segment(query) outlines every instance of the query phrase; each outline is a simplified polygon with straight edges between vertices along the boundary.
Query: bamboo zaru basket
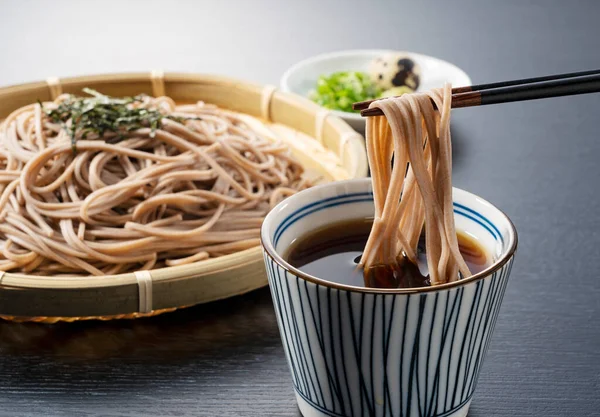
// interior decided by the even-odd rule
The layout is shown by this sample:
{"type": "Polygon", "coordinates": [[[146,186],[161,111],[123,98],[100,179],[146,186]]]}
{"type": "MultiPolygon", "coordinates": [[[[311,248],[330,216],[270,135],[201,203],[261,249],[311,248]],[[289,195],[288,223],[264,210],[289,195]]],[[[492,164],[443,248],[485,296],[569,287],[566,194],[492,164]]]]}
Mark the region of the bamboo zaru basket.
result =
{"type": "MultiPolygon", "coordinates": [[[[97,75],[23,84],[0,89],[0,121],[16,109],[39,100],[48,101],[63,93],[81,94],[83,88],[88,87],[112,96],[131,96],[143,93],[156,96],[168,95],[179,103],[192,103],[202,101],[248,115],[248,122],[260,126],[264,124],[291,148],[292,152],[304,167],[326,181],[331,181],[367,176],[367,162],[363,138],[352,130],[345,122],[304,98],[277,91],[273,86],[263,86],[217,76],[155,72],[149,73],[97,75]]],[[[191,264],[140,272],[98,277],[65,277],[37,276],[9,273],[0,274],[0,317],[8,320],[47,322],[101,319],[134,318],[153,315],[183,307],[217,300],[244,293],[267,285],[267,280],[260,248],[256,247],[232,254],[191,264]]]]}

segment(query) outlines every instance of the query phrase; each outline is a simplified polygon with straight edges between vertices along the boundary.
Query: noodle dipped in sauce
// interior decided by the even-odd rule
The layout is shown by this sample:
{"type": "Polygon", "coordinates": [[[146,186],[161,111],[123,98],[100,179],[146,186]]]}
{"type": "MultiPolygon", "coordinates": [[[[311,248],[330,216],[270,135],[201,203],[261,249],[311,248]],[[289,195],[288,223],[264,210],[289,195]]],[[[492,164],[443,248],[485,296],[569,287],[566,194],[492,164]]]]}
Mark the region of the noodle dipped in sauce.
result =
{"type": "Polygon", "coordinates": [[[372,176],[375,216],[372,229],[360,262],[368,277],[370,268],[389,269],[391,275],[405,264],[418,265],[417,249],[423,230],[425,234],[426,255],[431,285],[438,285],[470,276],[471,272],[460,251],[454,223],[451,176],[452,172],[450,128],[451,86],[447,84],[444,89],[433,90],[429,92],[410,94],[371,102],[370,108],[380,108],[385,116],[368,117],[366,130],[367,152],[372,176]]]}
{"type": "Polygon", "coordinates": [[[332,225],[301,238],[290,248],[287,256],[290,263],[305,272],[315,276],[352,285],[382,288],[410,288],[440,285],[467,277],[486,268],[490,260],[485,251],[465,235],[456,233],[451,179],[452,171],[450,128],[451,86],[446,84],[445,88],[373,101],[369,108],[380,108],[385,116],[367,118],[366,141],[371,174],[375,214],[372,223],[359,221],[355,224],[332,225]]]}
{"type": "MultiPolygon", "coordinates": [[[[310,275],[337,283],[359,287],[388,288],[412,288],[431,286],[427,262],[425,237],[421,235],[417,249],[417,265],[407,260],[402,260],[393,268],[387,265],[375,265],[365,272],[359,262],[374,221],[370,219],[356,219],[335,223],[316,230],[299,237],[291,245],[283,256],[291,265],[310,275]]],[[[474,273],[482,271],[491,265],[491,257],[475,239],[459,231],[457,238],[460,251],[470,270],[474,273]]]]}

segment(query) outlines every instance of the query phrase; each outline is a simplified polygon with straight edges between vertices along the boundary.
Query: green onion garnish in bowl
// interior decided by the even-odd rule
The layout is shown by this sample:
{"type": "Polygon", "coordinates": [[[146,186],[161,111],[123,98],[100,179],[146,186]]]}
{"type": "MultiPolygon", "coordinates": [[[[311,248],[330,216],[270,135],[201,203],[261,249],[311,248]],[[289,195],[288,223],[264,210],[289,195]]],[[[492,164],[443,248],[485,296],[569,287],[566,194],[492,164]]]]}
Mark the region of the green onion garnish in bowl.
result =
{"type": "Polygon", "coordinates": [[[316,88],[310,92],[309,98],[318,104],[329,109],[347,112],[354,112],[351,105],[355,102],[370,100],[379,97],[382,91],[371,80],[368,74],[360,71],[341,71],[326,75],[322,75],[318,78],[316,88]]]}

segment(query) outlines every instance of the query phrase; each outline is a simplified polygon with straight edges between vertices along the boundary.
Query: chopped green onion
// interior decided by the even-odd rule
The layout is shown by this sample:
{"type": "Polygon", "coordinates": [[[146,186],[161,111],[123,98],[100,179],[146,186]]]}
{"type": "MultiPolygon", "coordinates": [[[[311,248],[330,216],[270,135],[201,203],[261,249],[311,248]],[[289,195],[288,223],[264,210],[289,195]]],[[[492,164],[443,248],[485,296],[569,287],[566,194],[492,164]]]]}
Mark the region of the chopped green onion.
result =
{"type": "Polygon", "coordinates": [[[321,106],[331,109],[348,112],[353,112],[352,103],[362,101],[378,98],[382,91],[375,85],[372,82],[367,74],[359,71],[343,71],[327,75],[323,75],[318,78],[316,88],[309,93],[309,98],[321,106]]]}

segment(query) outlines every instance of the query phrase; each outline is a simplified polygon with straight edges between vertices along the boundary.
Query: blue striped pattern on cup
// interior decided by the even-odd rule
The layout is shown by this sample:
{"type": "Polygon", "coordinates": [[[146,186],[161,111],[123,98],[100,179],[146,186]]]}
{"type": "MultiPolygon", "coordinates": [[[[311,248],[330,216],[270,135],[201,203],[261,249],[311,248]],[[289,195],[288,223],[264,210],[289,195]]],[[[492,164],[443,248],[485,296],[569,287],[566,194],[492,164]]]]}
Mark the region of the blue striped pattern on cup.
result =
{"type": "Polygon", "coordinates": [[[316,201],[301,199],[285,212],[273,217],[276,221],[263,225],[263,241],[271,239],[264,252],[266,267],[277,319],[299,406],[305,417],[322,416],[458,417],[466,415],[491,338],[512,266],[516,237],[464,201],[455,204],[455,217],[462,230],[471,230],[501,262],[492,267],[484,278],[436,289],[406,291],[355,289],[308,278],[281,260],[282,243],[290,228],[302,226],[304,231],[315,228],[322,222],[342,220],[333,210],[341,210],[349,216],[357,217],[372,211],[372,196],[369,189],[359,192],[350,192],[346,189],[338,195],[321,195],[316,201]]]}

